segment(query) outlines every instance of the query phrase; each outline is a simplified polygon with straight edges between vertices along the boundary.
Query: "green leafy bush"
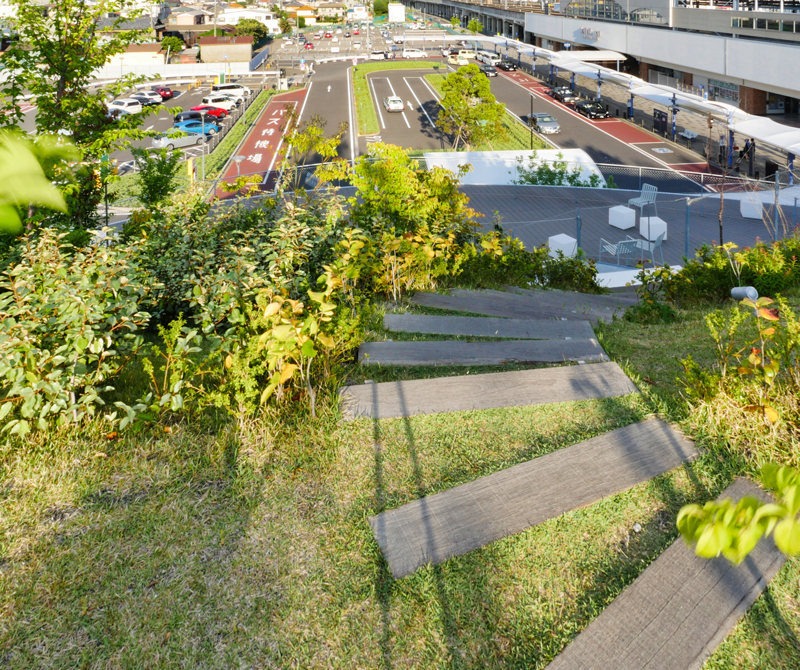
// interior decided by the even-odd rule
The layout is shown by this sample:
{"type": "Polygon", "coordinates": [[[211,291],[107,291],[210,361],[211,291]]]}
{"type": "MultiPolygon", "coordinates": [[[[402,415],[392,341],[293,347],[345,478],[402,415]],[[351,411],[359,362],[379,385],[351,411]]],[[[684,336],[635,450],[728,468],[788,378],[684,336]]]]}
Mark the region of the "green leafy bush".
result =
{"type": "Polygon", "coordinates": [[[99,246],[76,250],[62,244],[63,239],[51,230],[45,230],[38,236],[28,236],[21,242],[20,261],[0,274],[0,319],[4,325],[0,334],[0,420],[5,420],[5,431],[22,436],[34,428],[45,429],[52,423],[59,425],[78,422],[104,404],[100,394],[112,389],[111,380],[142,347],[141,330],[147,327],[151,315],[139,308],[146,291],[135,266],[131,264],[125,251],[99,246]]]}

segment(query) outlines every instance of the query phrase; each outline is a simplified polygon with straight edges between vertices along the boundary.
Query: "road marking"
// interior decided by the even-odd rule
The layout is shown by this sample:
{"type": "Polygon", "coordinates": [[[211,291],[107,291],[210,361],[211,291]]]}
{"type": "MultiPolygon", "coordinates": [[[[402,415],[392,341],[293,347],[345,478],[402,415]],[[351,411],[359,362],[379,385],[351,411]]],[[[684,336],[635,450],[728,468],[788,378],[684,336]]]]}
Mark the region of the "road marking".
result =
{"type": "Polygon", "coordinates": [[[373,78],[368,77],[375,102],[375,107],[377,111],[381,124],[382,128],[385,129],[386,127],[382,115],[380,107],[381,106],[378,100],[377,94],[374,88],[374,82],[373,78]]]}
{"type": "Polygon", "coordinates": [[[146,131],[152,130],[154,126],[155,125],[151,125],[146,128],[146,131]]]}
{"type": "MultiPolygon", "coordinates": [[[[309,82],[308,88],[306,90],[306,94],[304,98],[302,107],[301,107],[299,115],[297,120],[298,125],[302,117],[307,101],[309,97],[310,91],[313,85],[313,82],[309,82]]],[[[295,105],[296,108],[296,102],[295,105]]]]}
{"type": "MultiPolygon", "coordinates": [[[[413,90],[408,80],[404,76],[404,81],[405,81],[412,95],[415,99],[419,105],[421,110],[425,115],[432,127],[435,127],[435,125],[431,118],[426,111],[423,106],[421,102],[413,90]]],[[[421,77],[417,79],[422,79],[421,77]]]]}
{"type": "Polygon", "coordinates": [[[410,125],[408,120],[406,117],[405,112],[401,112],[401,115],[405,122],[408,128],[410,129],[410,125]]]}
{"type": "MultiPolygon", "coordinates": [[[[280,139],[273,155],[266,173],[261,183],[266,183],[267,176],[269,175],[272,170],[273,166],[278,155],[284,139],[283,135],[282,133],[280,139]]],[[[296,109],[296,102],[290,100],[289,104],[293,105],[296,109]]],[[[306,92],[306,96],[303,107],[304,108],[305,104],[305,100],[307,100],[307,94],[310,87],[306,92]]],[[[299,125],[300,116],[302,116],[302,109],[299,117],[298,115],[298,123],[299,125]]]]}
{"type": "Polygon", "coordinates": [[[354,132],[353,113],[351,91],[350,75],[352,68],[348,68],[347,73],[348,108],[348,119],[350,134],[351,155],[351,159],[355,164],[355,149],[354,132]]]}

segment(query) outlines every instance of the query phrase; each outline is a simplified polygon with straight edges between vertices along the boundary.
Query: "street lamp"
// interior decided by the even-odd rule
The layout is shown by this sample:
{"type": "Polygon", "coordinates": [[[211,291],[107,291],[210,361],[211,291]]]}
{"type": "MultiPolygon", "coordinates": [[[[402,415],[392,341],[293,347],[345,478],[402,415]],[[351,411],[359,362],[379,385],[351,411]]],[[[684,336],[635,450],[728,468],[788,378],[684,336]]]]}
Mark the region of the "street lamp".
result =
{"type": "Polygon", "coordinates": [[[202,135],[204,140],[202,148],[202,181],[205,181],[205,152],[206,154],[205,145],[207,139],[205,131],[205,118],[207,114],[207,110],[200,110],[202,135]]]}
{"type": "Polygon", "coordinates": [[[233,160],[236,164],[237,168],[237,179],[240,175],[240,164],[244,161],[246,157],[244,156],[238,155],[233,158],[233,160]]]}

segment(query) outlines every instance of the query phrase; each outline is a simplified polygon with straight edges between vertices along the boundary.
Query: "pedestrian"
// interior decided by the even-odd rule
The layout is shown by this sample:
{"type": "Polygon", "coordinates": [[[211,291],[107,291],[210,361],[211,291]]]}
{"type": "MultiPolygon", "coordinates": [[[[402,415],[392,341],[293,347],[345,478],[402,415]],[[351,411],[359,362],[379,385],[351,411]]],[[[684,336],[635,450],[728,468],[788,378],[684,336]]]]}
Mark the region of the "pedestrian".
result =
{"type": "Polygon", "coordinates": [[[332,86],[328,85],[327,90],[328,93],[330,93],[331,89],[331,87],[332,86]]]}
{"type": "Polygon", "coordinates": [[[740,158],[742,158],[749,155],[750,148],[751,144],[750,139],[746,139],[745,142],[743,150],[740,153],[740,158]]]}

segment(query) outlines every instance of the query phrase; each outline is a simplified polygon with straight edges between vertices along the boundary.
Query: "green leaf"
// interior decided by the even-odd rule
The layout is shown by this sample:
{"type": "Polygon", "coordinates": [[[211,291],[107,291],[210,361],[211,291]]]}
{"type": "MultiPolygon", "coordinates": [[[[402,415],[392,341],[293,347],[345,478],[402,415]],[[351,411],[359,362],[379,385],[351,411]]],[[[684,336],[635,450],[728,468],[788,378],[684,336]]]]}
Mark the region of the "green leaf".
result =
{"type": "Polygon", "coordinates": [[[800,554],[800,522],[794,518],[785,518],[776,525],[774,533],[775,542],[779,550],[783,553],[791,556],[800,554]]]}

